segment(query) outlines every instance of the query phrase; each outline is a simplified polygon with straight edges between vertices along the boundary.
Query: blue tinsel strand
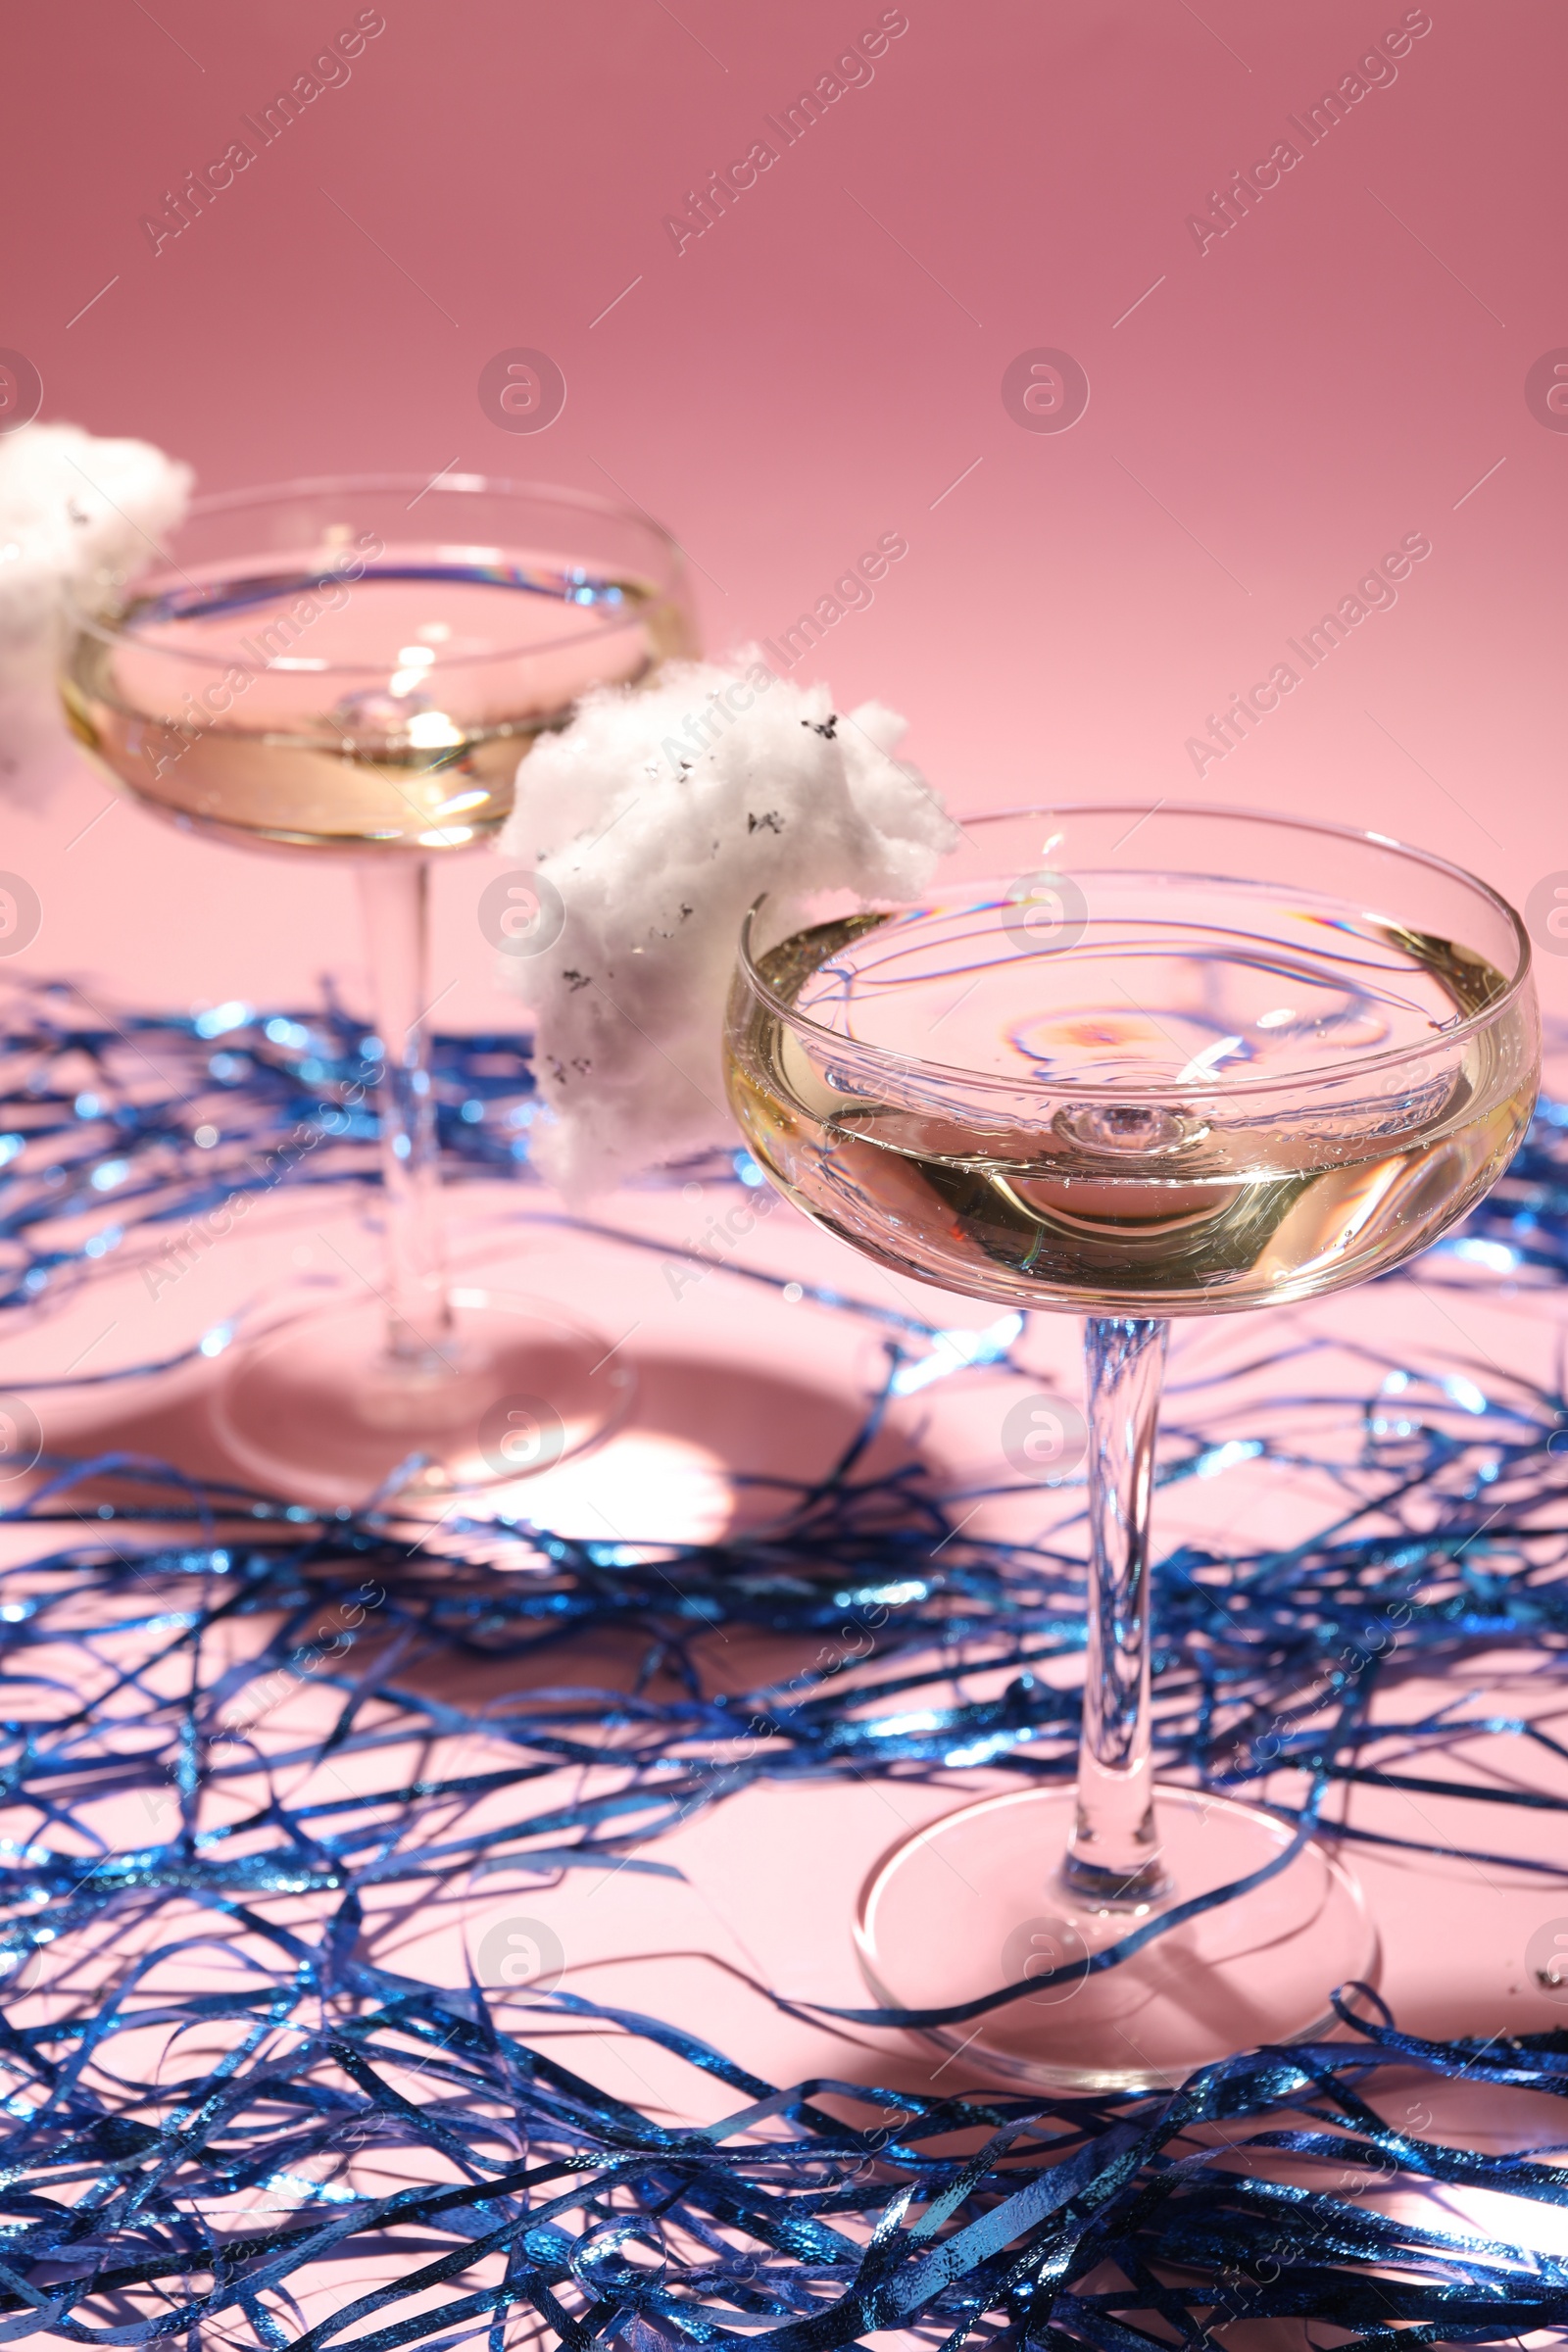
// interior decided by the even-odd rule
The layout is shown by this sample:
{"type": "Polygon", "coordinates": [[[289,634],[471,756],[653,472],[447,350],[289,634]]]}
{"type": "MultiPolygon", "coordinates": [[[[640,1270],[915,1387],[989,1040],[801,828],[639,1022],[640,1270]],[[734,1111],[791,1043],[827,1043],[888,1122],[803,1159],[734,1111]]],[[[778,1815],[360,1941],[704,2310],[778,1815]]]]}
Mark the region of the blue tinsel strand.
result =
{"type": "Polygon", "coordinates": [[[247,1918],[269,1958],[248,1957],[226,1990],[178,1997],[145,1984],[158,1960],[142,1962],[98,2014],[9,2034],[0,2059],[11,2087],[0,2331],[88,2344],[246,2343],[309,2352],[345,2340],[368,2352],[416,2342],[515,2341],[509,2317],[575,2348],[613,2343],[648,2352],[683,2343],[822,2352],[900,2326],[1019,2347],[1210,2345],[1216,2329],[1246,2319],[1315,2318],[1357,2346],[1503,2341],[1568,2322],[1568,2265],[1456,2225],[1441,2204],[1414,2221],[1368,2191],[1485,2187],[1542,2207],[1568,2203],[1568,2173],[1536,2144],[1476,2155],[1437,2135],[1425,2091],[1458,2080],[1507,2113],[1509,2092],[1568,2092],[1562,2036],[1430,2044],[1342,2010],[1355,2039],[1241,2054],[1198,2073],[1176,2093],[1090,2097],[908,2093],[825,2078],[778,2088],[686,2032],[564,1993],[524,2006],[415,1984],[355,1957],[359,1919],[350,1900],[314,1941],[247,1918]],[[671,2128],[599,2089],[568,2064],[571,2022],[658,2044],[725,2086],[738,2102],[715,2125],[671,2128]],[[150,2027],[198,2027],[226,2047],[171,2085],[142,2080],[136,2038],[150,2027]],[[391,2255],[393,2275],[308,2327],[299,2305],[315,2265],[391,2255]]]}
{"type": "MultiPolygon", "coordinates": [[[[386,2345],[502,2330],[507,2312],[531,2314],[574,2348],[768,2337],[776,2352],[813,2352],[894,2325],[1127,2352],[1169,2333],[1197,2345],[1227,2319],[1317,2315],[1361,2342],[1490,2340],[1568,2321],[1563,2265],[1457,2233],[1446,2214],[1418,2230],[1313,2182],[1312,2166],[1563,2201],[1568,2175],[1513,2156],[1467,2156],[1378,2115],[1382,2061],[1458,2082],[1563,2094],[1568,2058],[1555,2039],[1425,2046],[1363,2023],[1361,2044],[1234,2058],[1168,2100],[921,2099],[818,2083],[780,2092],[681,2032],[558,1994],[543,2018],[390,1976],[357,1955],[360,1887],[494,1866],[657,1868],[657,1834],[763,1778],[931,1777],[981,1763],[1039,1778],[1071,1775],[1078,1702],[1040,1671],[1083,1643],[1081,1575],[1069,1494],[1058,1532],[1027,1545],[975,1539],[961,1499],[861,1467],[869,1427],[831,1479],[789,1495],[773,1523],[711,1544],[588,1544],[491,1516],[450,1520],[434,1541],[386,1512],[330,1514],[118,1458],[60,1466],[12,1518],[72,1525],[74,1542],[5,1578],[0,1669],[33,1700],[0,1751],[17,1835],[0,1865],[13,1971],[97,1919],[191,1902],[249,1931],[247,1992],[169,1992],[178,1954],[143,1961],[100,2011],[0,2032],[10,2084],[0,2337],[160,2341],[386,2345]],[[285,1803],[323,1742],[288,1749],[265,1730],[272,1705],[305,1678],[339,1694],[335,1755],[477,1733],[515,1759],[485,1774],[285,1803]],[[673,2132],[587,2084],[539,2046],[573,2019],[599,2019],[675,2050],[748,2102],[725,2128],[673,2132]],[[147,2022],[228,2031],[232,2059],[172,2093],[113,2071],[113,2052],[147,2022]],[[717,1696],[704,1686],[701,1643],[718,1627],[807,1641],[816,1656],[783,1683],[717,1696]],[[395,2282],[302,2334],[290,2293],[344,2245],[396,2248],[395,2282]],[[631,1690],[540,1690],[539,1666],[603,1634],[631,1635],[645,1663],[631,1690]],[[420,1694],[417,1666],[438,1655],[515,1663],[516,1699],[479,1714],[420,1694]],[[482,1800],[573,1765],[597,1768],[592,1800],[551,1799],[496,1829],[468,1822],[482,1800]],[[156,1835],[132,1850],[95,1843],[93,1803],[125,1793],[146,1800],[156,1835]],[[283,1931],[254,1906],[313,1890],[336,1905],[319,1943],[283,1931]],[[128,1642],[182,1672],[120,1678],[113,1710],[87,1703],[128,1642]],[[373,2134],[377,2169],[441,2183],[372,2196],[354,2162],[373,2134]],[[1211,2156],[1215,2127],[1282,2163],[1236,2173],[1211,2156]],[[956,1698],[955,1674],[983,1667],[1009,1677],[997,1698],[956,1698]],[[255,1799],[238,1831],[205,1817],[209,1788],[255,1799]],[[243,2214],[259,2190],[300,2217],[260,2230],[243,2214]],[[74,1643],[80,1667],[39,1690],[36,1667],[74,1643]],[[256,1633],[236,1665],[234,1621],[256,1633]]],[[[1486,1647],[1527,1642],[1556,1676],[1568,1632],[1556,1441],[1568,1414],[1556,1391],[1376,1363],[1370,1398],[1311,1391],[1240,1419],[1223,1386],[1172,1394],[1160,1477],[1218,1477],[1257,1457],[1314,1461],[1345,1493],[1337,1522],[1290,1548],[1236,1555],[1183,1546],[1159,1564],[1160,1767],[1221,1788],[1296,1772],[1306,1811],[1337,1779],[1498,1804],[1564,1801],[1410,1766],[1480,1730],[1564,1753],[1539,1727],[1510,1719],[1368,1707],[1486,1647]],[[1331,1458],[1300,1433],[1328,1414],[1360,1434],[1331,1458]]],[[[373,1125],[357,1103],[379,1050],[340,1013],[113,1016],[47,989],[19,1001],[6,1031],[4,1304],[46,1301],[243,1186],[373,1182],[373,1125]]],[[[1557,1281],[1568,1250],[1568,1112],[1546,1103],[1508,1178],[1443,1254],[1459,1280],[1557,1281]]],[[[531,1081],[519,1039],[438,1041],[442,1140],[454,1173],[524,1172],[531,1081]]],[[[958,1367],[951,1341],[881,1312],[893,1390],[958,1367]]]]}

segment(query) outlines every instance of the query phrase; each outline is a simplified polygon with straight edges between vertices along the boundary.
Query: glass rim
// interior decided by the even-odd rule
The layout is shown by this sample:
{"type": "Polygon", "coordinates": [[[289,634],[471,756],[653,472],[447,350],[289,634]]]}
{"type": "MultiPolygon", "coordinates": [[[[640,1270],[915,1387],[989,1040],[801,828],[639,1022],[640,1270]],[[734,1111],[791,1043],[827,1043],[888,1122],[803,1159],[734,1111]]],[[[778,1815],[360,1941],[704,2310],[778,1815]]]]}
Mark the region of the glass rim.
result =
{"type": "MultiPolygon", "coordinates": [[[[434,477],[389,472],[310,476],[204,494],[192,499],[171,537],[186,522],[312,496],[414,493],[408,512],[427,495],[454,492],[461,496],[532,499],[637,528],[662,551],[668,564],[668,579],[655,593],[677,602],[687,579],[684,552],[670,531],[641,508],[573,486],[473,473],[442,473],[434,477]]],[[[232,656],[164,642],[155,632],[122,627],[115,616],[94,611],[74,586],[68,585],[62,604],[69,630],[110,646],[127,646],[195,666],[222,672],[234,665],[232,656]]],[[[586,642],[604,642],[642,619],[644,609],[633,607],[619,619],[570,631],[526,645],[491,649],[479,654],[436,654],[429,669],[448,672],[488,663],[536,659],[586,642]]],[[[387,669],[386,662],[320,662],[310,673],[325,677],[375,676],[387,669]]],[[[176,574],[181,568],[163,543],[149,539],[157,558],[176,574]]],[[[248,560],[237,551],[235,563],[248,560]]]]}
{"type": "Polygon", "coordinates": [[[1018,1079],[906,1055],[846,1036],[797,1011],[762,976],[752,953],[753,926],[769,894],[761,894],[746,911],[740,930],[738,967],[753,995],[794,1029],[806,1032],[831,1049],[918,1083],[921,1079],[1015,1098],[1025,1093],[1051,1099],[1202,1102],[1294,1090],[1303,1097],[1349,1075],[1420,1060],[1479,1033],[1503,1015],[1529,985],[1533,966],[1531,940],[1520,914],[1502,894],[1462,865],[1378,831],[1253,808],[1163,799],[1143,804],[1123,801],[1026,804],[952,819],[968,838],[974,828],[1033,817],[1150,817],[1157,814],[1267,825],[1279,830],[1316,835],[1393,853],[1471,890],[1506,921],[1518,949],[1515,968],[1498,997],[1427,1042],[1347,1056],[1303,1077],[1267,1076],[1141,1086],[1078,1080],[1018,1079]]]}

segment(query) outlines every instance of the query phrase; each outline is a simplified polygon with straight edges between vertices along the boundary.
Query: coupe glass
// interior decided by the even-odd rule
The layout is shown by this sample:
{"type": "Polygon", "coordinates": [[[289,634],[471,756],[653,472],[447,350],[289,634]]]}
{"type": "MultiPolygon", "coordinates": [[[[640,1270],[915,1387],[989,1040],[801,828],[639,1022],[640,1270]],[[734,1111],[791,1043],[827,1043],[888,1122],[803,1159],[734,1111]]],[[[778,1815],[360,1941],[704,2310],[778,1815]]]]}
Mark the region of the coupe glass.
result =
{"type": "Polygon", "coordinates": [[[1529,1119],[1539,1081],[1539,1036],[1524,927],[1497,894],[1456,867],[1375,834],[1243,812],[1161,805],[1035,808],[971,821],[920,903],[857,913],[759,904],[745,927],[727,1025],[730,1099],[751,1150],[776,1185],[816,1222],[895,1272],[1007,1307],[1072,1310],[1086,1316],[1087,1408],[1020,1401],[1004,1450],[1026,1476],[1052,1448],[1068,1471],[1075,1425],[1087,1444],[1089,1555],[1086,1679],[1077,1786],[987,1796],[904,1838],[875,1868],[854,1928],[863,1972],[880,2001],[913,2011],[954,2010],[1010,1984],[1034,1989],[982,2015],[926,2021],[935,2038],[1024,2080],[1109,2087],[1158,2083],[1249,2043],[1301,2036],[1328,2023],[1332,1988],[1376,1972],[1377,1940],[1358,1886],[1329,1847],[1275,1811],[1152,1778],[1150,1532],[1157,1405],[1170,1317],[1266,1309],[1372,1279],[1427,1246],[1474,1205],[1507,1164],[1529,1119]],[[1136,1937],[1126,1957],[1096,1967],[1095,1955],[1136,1937]]]}
{"type": "MultiPolygon", "coordinates": [[[[288,1318],[237,1349],[218,1397],[218,1420],[242,1465],[276,1489],[314,1500],[355,1502],[392,1483],[401,1494],[438,1494],[540,1470],[600,1439],[626,1411],[632,1376],[607,1340],[551,1305],[447,1281],[438,1193],[438,1140],[427,1052],[429,862],[482,844],[508,817],[519,757],[596,682],[634,682],[694,648],[678,549],[647,516],[569,490],[449,475],[310,479],[199,500],[170,544],[135,577],[102,576],[73,615],[62,688],[79,740],[137,801],[180,826],[250,848],[353,859],[358,867],[383,1068],[379,1092],[385,1273],[359,1298],[288,1318]]],[[[492,941],[514,953],[550,946],[550,910],[525,884],[492,911],[492,941]]]]}

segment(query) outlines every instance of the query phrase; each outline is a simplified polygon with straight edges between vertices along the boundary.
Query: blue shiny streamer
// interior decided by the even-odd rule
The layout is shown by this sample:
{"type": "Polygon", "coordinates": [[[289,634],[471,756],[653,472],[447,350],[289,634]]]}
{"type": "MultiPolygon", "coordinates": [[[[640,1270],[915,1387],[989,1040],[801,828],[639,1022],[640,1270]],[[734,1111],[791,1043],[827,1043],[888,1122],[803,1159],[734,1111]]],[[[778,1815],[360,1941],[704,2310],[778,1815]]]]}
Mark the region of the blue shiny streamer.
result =
{"type": "MultiPolygon", "coordinates": [[[[72,1541],[12,1574],[0,1625],[0,1667],[18,1685],[66,1642],[104,1670],[128,1634],[182,1664],[179,1697],[144,1679],[119,1687],[111,1725],[74,1703],[0,1735],[5,1797],[28,1825],[0,1866],[10,1916],[0,1945],[16,1962],[106,1900],[109,1890],[341,1888],[368,1866],[382,1882],[539,1854],[542,1867],[613,1859],[758,1781],[895,1776],[929,1781],[983,1764],[1039,1782],[1072,1776],[1079,1697],[1046,1671],[1083,1646],[1083,1593],[1070,1496],[1060,1543],[1003,1543],[968,1528],[974,1495],[942,1495],[917,1469],[864,1470],[876,1410],[832,1478],[778,1491],[778,1516],[710,1544],[642,1544],[565,1537],[495,1511],[452,1514],[437,1534],[383,1510],[327,1512],[188,1479],[130,1456],[63,1465],[5,1516],[33,1528],[70,1527],[72,1541]],[[219,1788],[304,1764],[315,1751],[264,1735],[267,1718],[308,1680],[336,1698],[330,1753],[371,1755],[397,1739],[476,1738],[516,1757],[469,1784],[432,1778],[398,1800],[323,1795],[300,1809],[273,1795],[239,1850],[229,1832],[170,1833],[105,1864],[84,1895],[74,1861],[37,1846],[55,1819],[54,1787],[161,1803],[184,1769],[219,1788]],[[601,1768],[593,1803],[518,1810],[507,1828],[466,1829],[462,1816],[497,1789],[592,1762],[601,1768]],[[705,1682],[704,1659],[717,1631],[790,1641],[800,1662],[781,1678],[718,1693],[705,1682]],[[505,1665],[514,1695],[504,1709],[473,1709],[422,1690],[421,1670],[440,1657],[505,1665]],[[644,1661],[631,1690],[552,1688],[580,1639],[620,1636],[644,1661]],[[1007,1679],[994,1695],[965,1696],[957,1678],[983,1670],[1007,1679]],[[228,1658],[236,1624],[256,1626],[242,1664],[228,1658]],[[426,1853],[427,1823],[444,1820],[439,1854],[426,1853]]],[[[1301,1543],[1247,1554],[1180,1545],[1157,1563],[1156,1750],[1161,1770],[1224,1790],[1294,1775],[1319,1789],[1355,1783],[1455,1797],[1485,1811],[1566,1810],[1568,1800],[1423,1768],[1480,1731],[1560,1758],[1564,1747],[1538,1726],[1468,1705],[1431,1715],[1392,1704],[1402,1685],[1454,1671],[1476,1648],[1528,1644],[1550,1671],[1568,1635],[1556,1504],[1561,1401],[1516,1383],[1477,1413],[1454,1405],[1437,1374],[1403,1380],[1396,1403],[1339,1400],[1362,1425],[1360,1453],[1335,1475],[1363,1490],[1332,1524],[1301,1543]]],[[[1172,1420],[1160,1477],[1179,1482],[1238,1450],[1172,1420]]],[[[1261,1458],[1295,1459],[1274,1434],[1261,1458]]]]}
{"type": "MultiPolygon", "coordinates": [[[[0,2340],[376,2345],[489,2338],[527,2322],[576,2348],[767,2340],[776,2352],[816,2352],[894,2326],[1033,2346],[1198,2344],[1238,2319],[1322,2318],[1354,2344],[1498,2340],[1568,2321],[1568,2264],[1457,2228],[1441,2208],[1417,2226],[1355,2189],[1460,2183],[1561,2204],[1568,2173],[1526,2147],[1481,2156],[1410,2129],[1412,2074],[1490,2101],[1568,2086],[1568,2036],[1431,2044],[1398,2034],[1368,1995],[1345,2016],[1353,2040],[1239,2055],[1157,2097],[917,2096],[840,2082],[775,2087],[678,2029],[562,1992],[530,2005],[418,1984],[361,1955],[362,1891],[492,1871],[660,1870],[659,1836],[756,1782],[885,1776],[930,1782],[982,1763],[1038,1782],[1072,1775],[1079,1700],[1046,1671],[1084,1642],[1076,1497],[1062,1490],[1058,1526],[1028,1544],[974,1537],[969,1495],[865,1465],[885,1402],[982,1360],[1008,1370],[1015,1329],[953,1335],[808,1285],[884,1331],[885,1395],[829,1479],[777,1489],[773,1518],[710,1544],[594,1544],[477,1508],[429,1535],[383,1508],[327,1513],[124,1455],[58,1464],[6,1517],[72,1536],[3,1580],[0,1667],[21,1703],[0,1737],[11,1841],[0,1849],[0,1958],[26,1986],[52,1945],[103,1920],[179,1910],[173,1942],[134,1964],[101,2005],[2,2025],[0,2340]],[[563,2035],[606,2029],[658,2043],[743,2100],[723,2124],[676,2130],[592,2086],[553,2054],[563,2035]],[[715,1694],[704,1667],[717,1630],[795,1645],[793,1673],[715,1694]],[[296,2302],[333,2258],[392,2252],[395,2277],[308,2328],[296,2302]],[[380,1750],[479,1738],[498,1762],[483,1772],[371,1783],[380,1750]],[[134,2037],[153,2026],[228,2041],[174,2088],[142,2080],[134,2037]],[[439,1659],[512,1666],[513,1700],[482,1711],[430,1694],[420,1670],[439,1659]],[[627,1690],[567,1684],[576,1643],[631,1639],[643,1662],[627,1690]],[[292,1741],[268,1721],[308,1681],[337,1701],[330,1734],[292,1741]],[[182,1962],[196,1983],[210,1934],[244,1969],[240,1989],[169,1991],[182,1962]],[[106,1843],[94,1807],[126,1796],[147,1806],[147,1843],[106,1843]],[[312,1765],[354,1754],[365,1786],[286,1800],[312,1765]],[[314,1940],[255,1907],[304,1893],[333,1905],[314,1940]],[[593,1796],[562,1796],[562,1766],[595,1767],[593,1796]],[[245,1795],[238,1823],[204,1814],[204,1791],[245,1795]],[[502,1826],[477,1811],[505,1789],[518,1797],[502,1826]],[[961,1679],[983,1669],[1004,1688],[974,1699],[961,1679]],[[1390,2083],[1407,2103],[1401,2122],[1375,2104],[1390,2083]]],[[[1172,1384],[1160,1480],[1215,1479],[1253,1461],[1310,1465],[1343,1494],[1338,1516],[1300,1543],[1241,1553],[1181,1544],[1157,1566],[1160,1770],[1220,1789],[1258,1786],[1308,1834],[1336,1784],[1401,1788],[1472,1803],[1482,1824],[1568,1807],[1548,1792],[1432,1769],[1479,1732],[1561,1758],[1539,1725],[1462,1704],[1401,1712],[1398,1691],[1494,1646],[1528,1644],[1555,1680],[1568,1632],[1561,1521],[1561,1386],[1366,1357],[1370,1396],[1310,1387],[1265,1407],[1218,1380],[1172,1384]]],[[[225,1004],[183,1018],[105,1012],[64,987],[19,992],[6,1018],[0,1306],[24,1312],[148,1251],[240,1189],[373,1183],[375,1042],[332,1004],[299,1016],[225,1004]]],[[[1510,1174],[1422,1276],[1523,1287],[1559,1280],[1568,1240],[1568,1110],[1544,1102],[1510,1174]]],[[[533,1092],[520,1039],[439,1039],[435,1084],[449,1172],[526,1177],[533,1092]]],[[[780,1999],[821,2020],[912,2023],[900,2011],[828,2012],[780,1999]]],[[[1483,1825],[1475,1858],[1562,1879],[1554,1865],[1489,1852],[1483,1825]]],[[[694,1172],[756,1181],[743,1153],[694,1172]]]]}
{"type": "Polygon", "coordinates": [[[421,1984],[363,1959],[353,1896],[311,1937],[230,1907],[249,1936],[225,1988],[171,1996],[151,1980],[207,1957],[200,1936],[137,1962],[99,2012],[6,2031],[0,2055],[8,2090],[0,2337],[94,2344],[252,2343],[300,2351],[514,2339],[508,2322],[573,2346],[765,2345],[769,2352],[825,2352],[913,2325],[946,2340],[1124,2352],[1172,2338],[1198,2347],[1240,2321],[1305,2317],[1358,2346],[1502,2342],[1568,2322],[1568,2262],[1531,2247],[1535,2208],[1568,2204],[1568,2175],[1518,2094],[1568,2094],[1568,2053],[1559,2034],[1435,2043],[1397,2033],[1364,1990],[1340,2004],[1348,2038],[1235,2054],[1169,2092],[1099,2095],[914,2092],[827,2076],[778,2087],[685,2030],[564,1992],[525,2001],[421,1984]],[[676,2057],[729,2096],[716,2122],[673,2126],[597,2087],[571,2066],[573,2035],[609,2033],[676,2057]],[[1434,2128],[1434,2100],[1454,2083],[1523,2134],[1496,2153],[1469,2151],[1434,2128]],[[1521,2243],[1499,2238],[1419,2192],[1495,2190],[1513,2200],[1521,2243]],[[145,2078],[145,2034],[172,2027],[200,2030],[199,2052],[174,2083],[145,2078]],[[309,2325],[299,2302],[333,2261],[341,2266],[336,2308],[309,2325]]]}

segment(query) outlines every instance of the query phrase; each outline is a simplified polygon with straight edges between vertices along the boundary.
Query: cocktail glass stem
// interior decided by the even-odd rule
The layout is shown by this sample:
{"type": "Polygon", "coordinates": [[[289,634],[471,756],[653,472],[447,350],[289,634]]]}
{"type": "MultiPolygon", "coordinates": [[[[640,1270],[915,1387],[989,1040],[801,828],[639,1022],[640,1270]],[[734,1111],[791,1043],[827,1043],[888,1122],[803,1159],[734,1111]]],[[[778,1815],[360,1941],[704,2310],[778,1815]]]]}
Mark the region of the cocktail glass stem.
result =
{"type": "Polygon", "coordinates": [[[1160,1858],[1152,1760],[1150,1535],[1156,1426],[1169,1323],[1154,1319],[1099,1316],[1086,1321],[1085,1348],[1089,1441],[1089,1535],[1087,1650],[1076,1813],[1062,1874],[1068,1891],[1102,1907],[1132,1910],[1159,1898],[1169,1886],[1160,1858]]]}
{"type": "Polygon", "coordinates": [[[387,1352],[395,1363],[411,1372],[434,1377],[455,1370],[439,1195],[439,1145],[428,1050],[428,860],[391,853],[361,863],[360,884],[376,1030],[383,1046],[383,1070],[378,1092],[383,1207],[387,1352]]]}

